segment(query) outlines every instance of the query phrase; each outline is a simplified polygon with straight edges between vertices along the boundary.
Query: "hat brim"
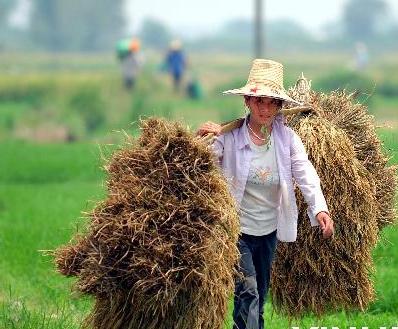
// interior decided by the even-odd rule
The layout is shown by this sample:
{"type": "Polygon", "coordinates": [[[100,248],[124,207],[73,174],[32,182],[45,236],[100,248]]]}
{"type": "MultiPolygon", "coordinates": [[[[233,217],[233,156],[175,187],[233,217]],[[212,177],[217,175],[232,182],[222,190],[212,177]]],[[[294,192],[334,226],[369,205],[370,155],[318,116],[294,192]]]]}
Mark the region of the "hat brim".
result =
{"type": "Polygon", "coordinates": [[[250,96],[261,97],[267,97],[272,98],[279,99],[286,102],[298,105],[302,105],[303,104],[299,102],[288,96],[284,90],[275,90],[274,88],[274,92],[271,88],[264,88],[258,89],[255,87],[245,86],[241,88],[228,90],[223,92],[223,94],[230,95],[250,96]]]}

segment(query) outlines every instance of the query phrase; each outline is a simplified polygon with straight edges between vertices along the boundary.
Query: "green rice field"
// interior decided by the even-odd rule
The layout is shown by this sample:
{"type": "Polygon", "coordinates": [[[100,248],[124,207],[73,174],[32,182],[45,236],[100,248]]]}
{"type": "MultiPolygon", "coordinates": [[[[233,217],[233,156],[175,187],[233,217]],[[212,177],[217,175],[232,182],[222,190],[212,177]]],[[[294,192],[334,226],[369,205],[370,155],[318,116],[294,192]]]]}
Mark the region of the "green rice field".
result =
{"type": "MultiPolygon", "coordinates": [[[[192,57],[191,70],[198,74],[203,88],[203,98],[198,100],[187,99],[181,91],[178,95],[170,92],[170,81],[156,70],[158,58],[151,54],[135,91],[124,91],[119,79],[117,63],[110,57],[85,57],[78,55],[55,59],[49,55],[38,55],[29,61],[23,56],[0,55],[0,82],[0,329],[18,328],[77,328],[91,307],[92,300],[72,291],[73,279],[68,279],[56,273],[51,259],[45,252],[68,242],[72,235],[86,224],[81,212],[90,210],[95,202],[103,198],[105,177],[101,168],[103,155],[109,154],[114,146],[122,140],[121,130],[134,135],[138,133],[133,123],[142,115],[158,115],[182,121],[194,129],[204,120],[227,121],[243,113],[241,100],[233,97],[219,96],[220,91],[245,81],[250,59],[243,57],[224,56],[192,57]],[[61,128],[73,136],[73,140],[68,142],[57,137],[61,128]],[[48,133],[39,135],[40,129],[48,133]],[[97,117],[95,125],[90,120],[97,117]]],[[[377,299],[366,312],[341,312],[328,315],[321,319],[309,316],[301,320],[291,320],[273,313],[269,302],[266,306],[266,328],[274,329],[322,327],[333,328],[367,327],[371,329],[398,327],[398,227],[388,227],[383,231],[381,239],[374,251],[375,273],[373,279],[377,293],[377,299]]],[[[391,164],[398,164],[398,97],[376,93],[366,101],[380,128],[378,132],[386,150],[391,156],[391,164]]],[[[303,70],[313,81],[314,88],[324,75],[333,77],[333,72],[346,57],[337,54],[331,58],[298,56],[279,59],[287,64],[287,81],[292,82],[303,70]]],[[[379,84],[391,77],[395,78],[398,86],[398,56],[388,55],[376,62],[366,74],[379,84]]],[[[231,308],[224,328],[231,328],[231,308]]]]}

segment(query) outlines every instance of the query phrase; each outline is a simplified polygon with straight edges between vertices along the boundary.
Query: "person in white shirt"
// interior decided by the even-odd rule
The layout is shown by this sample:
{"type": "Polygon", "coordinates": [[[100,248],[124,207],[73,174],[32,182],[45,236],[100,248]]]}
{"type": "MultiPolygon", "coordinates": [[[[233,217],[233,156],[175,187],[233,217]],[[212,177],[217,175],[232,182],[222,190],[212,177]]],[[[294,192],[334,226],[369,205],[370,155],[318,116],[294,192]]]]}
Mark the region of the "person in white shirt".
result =
{"type": "Polygon", "coordinates": [[[320,180],[308,157],[300,137],[290,128],[284,124],[284,119],[280,111],[284,102],[299,103],[288,96],[283,86],[283,65],[271,60],[255,59],[247,83],[243,88],[229,90],[223,93],[243,96],[245,104],[250,112],[247,117],[239,121],[236,128],[226,133],[221,133],[221,126],[212,122],[207,122],[200,127],[197,134],[204,135],[211,133],[217,135],[213,147],[230,187],[231,192],[239,206],[241,233],[239,238],[238,247],[241,255],[239,265],[243,277],[236,281],[233,316],[235,329],[264,329],[263,309],[269,285],[271,266],[277,240],[293,243],[297,237],[297,225],[298,213],[294,191],[293,181],[298,185],[308,205],[308,214],[312,226],[320,226],[324,238],[330,238],[335,230],[320,185],[320,180]]]}

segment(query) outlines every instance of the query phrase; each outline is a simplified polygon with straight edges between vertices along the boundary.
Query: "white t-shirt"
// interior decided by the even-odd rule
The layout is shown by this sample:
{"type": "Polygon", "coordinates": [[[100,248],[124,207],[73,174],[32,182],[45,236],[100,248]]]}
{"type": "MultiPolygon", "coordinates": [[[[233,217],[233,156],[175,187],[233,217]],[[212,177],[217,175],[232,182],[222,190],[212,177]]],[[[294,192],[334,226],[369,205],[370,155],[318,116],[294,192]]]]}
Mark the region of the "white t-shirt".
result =
{"type": "Polygon", "coordinates": [[[247,234],[257,236],[266,235],[271,233],[277,229],[277,218],[280,194],[280,181],[276,159],[273,134],[271,132],[271,142],[268,150],[266,145],[258,146],[254,144],[248,136],[253,154],[250,165],[249,173],[240,208],[240,212],[241,232],[247,234]]]}

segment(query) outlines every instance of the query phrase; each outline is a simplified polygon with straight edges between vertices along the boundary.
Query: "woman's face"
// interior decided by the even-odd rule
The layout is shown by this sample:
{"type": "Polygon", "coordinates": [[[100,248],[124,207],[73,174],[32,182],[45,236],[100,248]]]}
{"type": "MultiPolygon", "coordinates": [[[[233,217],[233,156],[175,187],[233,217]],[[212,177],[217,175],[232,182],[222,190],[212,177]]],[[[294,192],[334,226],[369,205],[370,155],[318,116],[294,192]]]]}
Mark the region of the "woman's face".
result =
{"type": "Polygon", "coordinates": [[[251,115],[251,120],[256,124],[270,126],[281,106],[282,101],[277,99],[265,97],[244,96],[245,102],[248,107],[249,107],[251,115]]]}

